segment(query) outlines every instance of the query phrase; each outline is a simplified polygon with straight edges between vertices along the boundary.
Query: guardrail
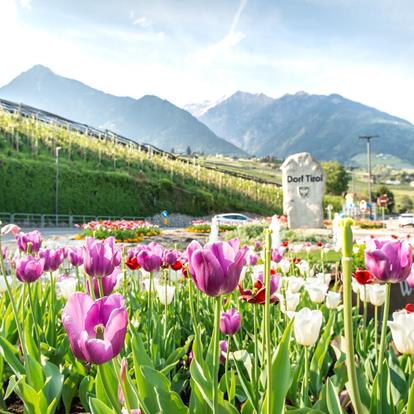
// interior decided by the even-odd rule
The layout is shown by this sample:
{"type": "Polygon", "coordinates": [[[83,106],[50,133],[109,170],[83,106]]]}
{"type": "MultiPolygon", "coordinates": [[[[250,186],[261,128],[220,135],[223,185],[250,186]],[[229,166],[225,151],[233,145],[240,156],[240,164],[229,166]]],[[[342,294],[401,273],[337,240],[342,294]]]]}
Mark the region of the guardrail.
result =
{"type": "Polygon", "coordinates": [[[0,219],[3,224],[7,224],[12,223],[17,224],[23,227],[28,227],[32,226],[41,227],[73,227],[76,225],[84,224],[91,221],[112,220],[148,220],[148,218],[132,216],[120,216],[98,215],[73,215],[57,214],[59,215],[51,214],[27,213],[16,213],[0,212],[0,219]]]}

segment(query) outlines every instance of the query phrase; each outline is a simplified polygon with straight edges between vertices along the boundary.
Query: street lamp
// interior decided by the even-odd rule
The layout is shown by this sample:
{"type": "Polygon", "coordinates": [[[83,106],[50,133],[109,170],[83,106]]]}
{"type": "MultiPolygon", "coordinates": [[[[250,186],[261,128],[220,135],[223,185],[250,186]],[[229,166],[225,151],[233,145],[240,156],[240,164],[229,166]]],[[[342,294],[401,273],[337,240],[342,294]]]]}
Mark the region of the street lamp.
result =
{"type": "Polygon", "coordinates": [[[56,170],[56,174],[55,191],[55,212],[56,226],[58,226],[58,206],[59,178],[59,152],[61,149],[61,147],[56,147],[55,150],[56,170]]]}
{"type": "Polygon", "coordinates": [[[380,137],[378,136],[380,135],[362,135],[364,136],[359,136],[359,139],[366,140],[367,142],[367,151],[368,171],[368,200],[370,211],[371,214],[372,198],[372,178],[371,157],[371,139],[380,137]]]}

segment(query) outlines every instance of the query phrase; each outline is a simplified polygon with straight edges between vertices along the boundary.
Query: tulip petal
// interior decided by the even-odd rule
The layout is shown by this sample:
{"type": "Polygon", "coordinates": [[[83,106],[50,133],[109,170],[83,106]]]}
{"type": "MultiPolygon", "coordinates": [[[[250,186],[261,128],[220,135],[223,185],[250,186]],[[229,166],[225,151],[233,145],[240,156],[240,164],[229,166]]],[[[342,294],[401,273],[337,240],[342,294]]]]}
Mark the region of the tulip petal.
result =
{"type": "Polygon", "coordinates": [[[195,284],[198,289],[210,296],[217,296],[221,294],[221,289],[223,285],[224,276],[225,276],[223,269],[216,257],[209,250],[197,250],[191,254],[191,265],[194,270],[193,279],[195,284]]]}
{"type": "Polygon", "coordinates": [[[120,308],[112,311],[108,321],[105,328],[104,335],[105,340],[111,342],[114,356],[118,355],[122,348],[124,343],[127,328],[128,320],[128,314],[125,308],[120,308]]]}

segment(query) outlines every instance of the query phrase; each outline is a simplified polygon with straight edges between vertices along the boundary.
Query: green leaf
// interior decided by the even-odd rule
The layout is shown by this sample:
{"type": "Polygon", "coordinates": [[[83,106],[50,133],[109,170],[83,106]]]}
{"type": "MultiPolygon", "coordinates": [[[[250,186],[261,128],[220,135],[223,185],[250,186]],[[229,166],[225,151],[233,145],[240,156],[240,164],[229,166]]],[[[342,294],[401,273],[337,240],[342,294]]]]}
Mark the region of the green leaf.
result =
{"type": "Polygon", "coordinates": [[[236,368],[238,374],[238,378],[243,389],[250,403],[258,413],[259,411],[259,404],[257,398],[257,390],[254,390],[253,387],[252,383],[246,376],[243,371],[243,366],[240,361],[239,362],[236,358],[232,359],[234,360],[236,368]]]}
{"type": "Polygon", "coordinates": [[[408,399],[407,410],[406,412],[409,413],[414,413],[414,381],[413,381],[410,388],[408,399]]]}
{"type": "Polygon", "coordinates": [[[289,346],[290,337],[293,324],[293,319],[286,328],[280,341],[276,351],[273,356],[272,363],[272,386],[271,395],[265,395],[263,403],[263,413],[265,414],[282,413],[285,406],[285,399],[292,382],[292,376],[290,363],[289,346]],[[266,398],[270,398],[270,413],[267,412],[266,402],[266,398]]]}
{"type": "Polygon", "coordinates": [[[331,378],[328,378],[326,384],[326,401],[329,414],[343,414],[343,411],[341,407],[337,392],[335,388],[330,379],[331,378]]]}
{"type": "Polygon", "coordinates": [[[1,336],[0,337],[0,352],[1,354],[16,376],[20,377],[20,376],[25,374],[25,368],[21,363],[17,355],[17,350],[13,346],[8,340],[1,336]]]}
{"type": "Polygon", "coordinates": [[[65,409],[65,414],[70,414],[72,402],[76,395],[78,390],[79,381],[80,377],[78,373],[73,373],[66,378],[63,384],[62,393],[62,399],[65,409]]]}
{"type": "Polygon", "coordinates": [[[89,400],[89,404],[92,414],[112,414],[114,413],[113,409],[110,408],[100,400],[95,398],[90,397],[89,400]]]}
{"type": "Polygon", "coordinates": [[[89,403],[90,395],[92,394],[94,387],[94,378],[91,376],[88,376],[84,377],[79,386],[79,397],[82,404],[85,410],[88,411],[90,410],[89,403]]]}
{"type": "Polygon", "coordinates": [[[213,406],[212,400],[213,386],[210,376],[210,372],[206,373],[203,368],[198,362],[195,358],[192,361],[190,368],[191,377],[197,386],[205,401],[210,407],[212,410],[213,406]]]}
{"type": "Polygon", "coordinates": [[[333,327],[335,319],[335,312],[331,312],[329,319],[325,328],[319,340],[314,352],[310,365],[310,387],[313,394],[318,395],[322,387],[322,381],[329,369],[329,364],[327,354],[329,347],[331,339],[333,327]]]}
{"type": "Polygon", "coordinates": [[[50,412],[54,412],[59,404],[62,392],[63,386],[64,376],[60,372],[57,366],[52,363],[48,361],[44,364],[43,370],[45,378],[45,385],[43,391],[43,393],[49,405],[50,412]]]}

